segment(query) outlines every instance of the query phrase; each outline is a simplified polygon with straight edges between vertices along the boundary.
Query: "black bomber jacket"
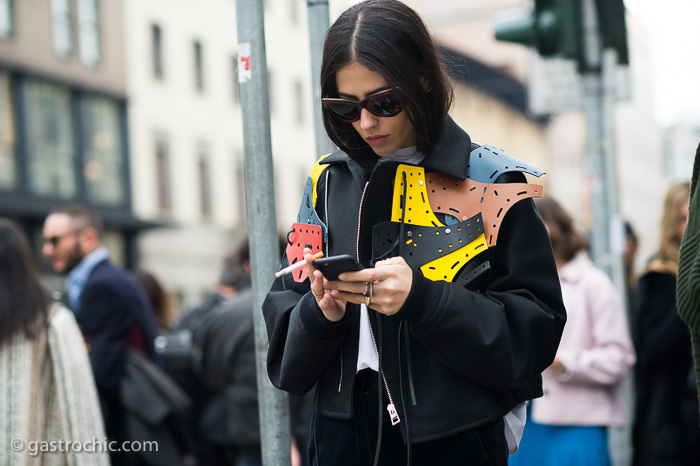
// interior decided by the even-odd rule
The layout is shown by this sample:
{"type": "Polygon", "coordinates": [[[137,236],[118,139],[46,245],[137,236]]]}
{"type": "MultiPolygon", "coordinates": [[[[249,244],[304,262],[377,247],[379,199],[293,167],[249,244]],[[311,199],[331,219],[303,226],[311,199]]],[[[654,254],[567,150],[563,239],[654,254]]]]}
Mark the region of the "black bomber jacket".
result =
{"type": "MultiPolygon", "coordinates": [[[[520,402],[542,396],[541,372],[554,360],[566,318],[557,272],[547,232],[530,198],[517,201],[503,217],[496,245],[477,255],[465,266],[466,272],[481,267],[485,271],[463,286],[455,282],[431,281],[415,268],[412,289],[400,312],[389,317],[370,311],[370,321],[378,344],[380,365],[398,413],[402,434],[413,442],[433,440],[500,419],[520,402]]],[[[299,395],[317,386],[317,409],[320,415],[343,419],[353,417],[353,389],[359,342],[360,306],[348,303],[343,320],[331,323],[323,315],[310,292],[308,280],[297,284],[289,274],[276,279],[262,306],[269,339],[267,366],[270,379],[275,387],[299,395]]],[[[372,226],[390,219],[394,181],[398,163],[380,163],[371,174],[339,150],[320,161],[328,166],[317,180],[315,211],[327,227],[326,255],[352,254],[366,267],[372,266],[372,226]]],[[[449,118],[443,137],[421,164],[426,172],[437,172],[464,180],[475,148],[468,135],[449,118]]],[[[522,172],[512,171],[499,175],[497,182],[526,182],[522,172]]]]}

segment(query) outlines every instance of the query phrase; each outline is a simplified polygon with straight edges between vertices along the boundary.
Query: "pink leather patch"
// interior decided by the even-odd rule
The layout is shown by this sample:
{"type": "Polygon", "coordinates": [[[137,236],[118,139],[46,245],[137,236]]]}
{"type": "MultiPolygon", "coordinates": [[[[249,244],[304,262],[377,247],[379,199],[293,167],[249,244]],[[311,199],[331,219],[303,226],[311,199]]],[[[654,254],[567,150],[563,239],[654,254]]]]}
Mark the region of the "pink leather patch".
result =
{"type": "Polygon", "coordinates": [[[501,223],[507,211],[517,202],[523,199],[541,197],[543,190],[542,186],[525,183],[483,183],[468,179],[464,181],[435,172],[426,173],[426,187],[430,205],[434,212],[452,215],[461,221],[481,212],[483,219],[487,244],[490,248],[495,245],[501,223]]]}
{"type": "MultiPolygon", "coordinates": [[[[294,223],[291,230],[287,236],[287,242],[286,255],[290,266],[303,259],[303,248],[309,248],[315,253],[322,250],[323,240],[323,234],[321,226],[317,225],[301,223],[294,223]]],[[[308,273],[306,267],[302,267],[292,273],[294,280],[300,283],[306,280],[308,273]]]]}

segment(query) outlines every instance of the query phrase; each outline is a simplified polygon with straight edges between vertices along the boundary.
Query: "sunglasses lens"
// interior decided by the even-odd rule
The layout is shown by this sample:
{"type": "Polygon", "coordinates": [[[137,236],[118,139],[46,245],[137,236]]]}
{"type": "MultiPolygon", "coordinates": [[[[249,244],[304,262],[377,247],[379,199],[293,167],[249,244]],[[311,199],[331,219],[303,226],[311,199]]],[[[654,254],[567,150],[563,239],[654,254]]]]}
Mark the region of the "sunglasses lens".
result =
{"type": "Polygon", "coordinates": [[[361,108],[365,108],[374,115],[381,117],[392,117],[397,115],[402,112],[403,108],[397,94],[395,93],[395,89],[382,92],[375,96],[371,96],[360,102],[342,99],[322,98],[323,105],[339,119],[345,122],[351,123],[360,119],[361,108]]]}
{"type": "Polygon", "coordinates": [[[397,95],[392,93],[371,98],[367,104],[367,109],[374,114],[381,117],[392,117],[397,115],[402,112],[402,107],[397,95]]]}
{"type": "Polygon", "coordinates": [[[353,122],[359,119],[359,104],[350,102],[339,102],[330,102],[326,104],[327,109],[329,110],[337,117],[341,120],[347,122],[353,122]]]}

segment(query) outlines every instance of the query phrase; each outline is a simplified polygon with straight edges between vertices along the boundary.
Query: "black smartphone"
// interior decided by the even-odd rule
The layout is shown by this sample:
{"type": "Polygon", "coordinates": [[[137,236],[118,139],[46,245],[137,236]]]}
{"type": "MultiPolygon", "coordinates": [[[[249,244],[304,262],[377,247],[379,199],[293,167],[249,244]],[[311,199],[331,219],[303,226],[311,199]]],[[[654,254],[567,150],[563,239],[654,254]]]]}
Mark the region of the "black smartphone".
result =
{"type": "Polygon", "coordinates": [[[345,272],[362,270],[364,267],[360,264],[349,254],[340,255],[320,258],[313,261],[313,266],[321,271],[326,279],[330,281],[338,280],[338,274],[345,272]]]}

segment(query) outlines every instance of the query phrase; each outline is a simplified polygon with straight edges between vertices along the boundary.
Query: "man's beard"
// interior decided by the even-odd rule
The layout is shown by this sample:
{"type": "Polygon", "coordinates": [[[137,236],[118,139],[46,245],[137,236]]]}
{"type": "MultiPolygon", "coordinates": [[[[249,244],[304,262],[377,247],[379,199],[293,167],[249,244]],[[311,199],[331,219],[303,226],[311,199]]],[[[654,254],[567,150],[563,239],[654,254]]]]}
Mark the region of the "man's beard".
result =
{"type": "Polygon", "coordinates": [[[77,241],[74,247],[66,258],[66,263],[63,271],[64,275],[69,273],[81,262],[84,257],[81,251],[77,241]]]}

